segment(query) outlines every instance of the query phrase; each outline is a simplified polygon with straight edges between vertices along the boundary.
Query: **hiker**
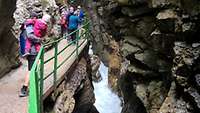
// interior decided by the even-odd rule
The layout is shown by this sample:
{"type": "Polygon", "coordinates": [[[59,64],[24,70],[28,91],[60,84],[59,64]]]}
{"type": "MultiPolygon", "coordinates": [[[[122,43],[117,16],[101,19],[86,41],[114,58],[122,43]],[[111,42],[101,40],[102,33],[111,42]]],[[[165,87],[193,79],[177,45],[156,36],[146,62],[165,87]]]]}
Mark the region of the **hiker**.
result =
{"type": "MultiPolygon", "coordinates": [[[[83,21],[84,15],[84,13],[82,9],[81,10],[81,6],[78,6],[76,11],[74,12],[76,16],[77,15],[81,21],[83,21]]],[[[82,23],[80,22],[78,25],[78,29],[80,27],[82,23]]]]}
{"type": "Polygon", "coordinates": [[[61,30],[61,35],[62,37],[64,33],[65,34],[67,30],[67,23],[66,18],[68,13],[65,9],[64,7],[61,11],[61,18],[60,22],[61,30]]]}
{"type": "Polygon", "coordinates": [[[22,24],[20,28],[21,32],[20,35],[20,53],[23,57],[26,56],[27,52],[26,54],[25,48],[26,42],[26,36],[27,38],[26,34],[30,34],[28,33],[33,32],[33,30],[34,20],[37,19],[37,14],[33,12],[32,14],[31,12],[30,19],[28,19],[23,23],[22,24]]]}
{"type": "Polygon", "coordinates": [[[74,8],[72,7],[70,7],[66,16],[66,19],[67,27],[69,27],[69,20],[70,16],[74,14],[74,8]]]}
{"type": "Polygon", "coordinates": [[[26,45],[26,51],[30,53],[27,55],[28,65],[28,71],[25,77],[25,81],[21,89],[20,95],[18,96],[23,97],[24,97],[28,95],[28,89],[29,79],[30,71],[35,60],[38,52],[39,52],[41,45],[42,38],[46,35],[47,31],[47,26],[50,21],[50,15],[47,14],[43,15],[42,19],[38,19],[34,20],[34,25],[31,31],[33,32],[27,32],[26,45]]]}
{"type": "Polygon", "coordinates": [[[81,7],[82,6],[78,6],[76,12],[75,10],[75,14],[77,14],[79,16],[80,20],[83,20],[84,16],[84,12],[81,7]]]}
{"type": "MultiPolygon", "coordinates": [[[[68,21],[69,25],[68,23],[68,29],[69,33],[71,33],[75,31],[78,27],[78,25],[81,21],[79,17],[77,17],[79,16],[73,13],[72,14],[69,18],[69,23],[68,21]]],[[[76,32],[72,34],[71,35],[71,39],[73,42],[76,38],[76,32]]],[[[75,42],[74,41],[74,43],[75,43],[75,42]]]]}
{"type": "Polygon", "coordinates": [[[20,51],[20,55],[23,56],[24,56],[25,52],[25,39],[26,35],[25,37],[26,32],[25,31],[25,26],[23,22],[20,28],[21,32],[20,33],[19,39],[20,51]]]}

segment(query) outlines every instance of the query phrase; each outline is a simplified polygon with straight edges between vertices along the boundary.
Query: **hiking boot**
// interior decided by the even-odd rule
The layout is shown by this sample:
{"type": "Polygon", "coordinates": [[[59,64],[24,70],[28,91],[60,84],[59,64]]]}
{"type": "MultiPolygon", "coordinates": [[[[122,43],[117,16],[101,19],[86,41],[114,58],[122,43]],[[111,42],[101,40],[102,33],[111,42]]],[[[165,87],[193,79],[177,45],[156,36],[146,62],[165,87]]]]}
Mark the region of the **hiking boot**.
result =
{"type": "Polygon", "coordinates": [[[26,86],[22,86],[19,96],[20,97],[24,97],[28,96],[28,87],[26,86]]]}

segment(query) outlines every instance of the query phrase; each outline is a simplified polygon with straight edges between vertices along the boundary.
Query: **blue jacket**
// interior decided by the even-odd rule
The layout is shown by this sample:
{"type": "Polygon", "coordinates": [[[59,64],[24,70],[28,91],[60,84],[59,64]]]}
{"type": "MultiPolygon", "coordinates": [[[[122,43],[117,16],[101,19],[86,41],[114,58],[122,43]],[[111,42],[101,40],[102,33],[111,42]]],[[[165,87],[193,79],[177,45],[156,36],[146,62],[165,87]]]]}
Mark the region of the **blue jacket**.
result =
{"type": "Polygon", "coordinates": [[[69,24],[68,29],[72,30],[73,29],[77,29],[78,27],[78,23],[81,22],[81,21],[79,17],[75,15],[71,15],[69,18],[69,22],[68,26],[69,24]]]}
{"type": "Polygon", "coordinates": [[[83,10],[80,10],[79,18],[82,20],[84,18],[84,14],[83,10]]]}

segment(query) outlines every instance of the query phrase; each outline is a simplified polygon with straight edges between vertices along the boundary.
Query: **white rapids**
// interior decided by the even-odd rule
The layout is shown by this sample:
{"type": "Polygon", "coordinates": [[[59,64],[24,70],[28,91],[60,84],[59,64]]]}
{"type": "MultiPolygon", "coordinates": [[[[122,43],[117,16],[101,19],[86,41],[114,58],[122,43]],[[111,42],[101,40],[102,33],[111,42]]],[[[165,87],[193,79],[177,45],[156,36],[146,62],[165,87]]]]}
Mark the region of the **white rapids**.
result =
{"type": "Polygon", "coordinates": [[[101,61],[101,64],[99,70],[101,74],[102,78],[102,80],[98,83],[93,82],[94,88],[95,97],[96,99],[95,104],[94,104],[97,109],[100,113],[120,113],[122,108],[121,106],[121,102],[118,96],[119,95],[117,95],[110,90],[112,89],[109,89],[108,82],[108,69],[101,61]]]}

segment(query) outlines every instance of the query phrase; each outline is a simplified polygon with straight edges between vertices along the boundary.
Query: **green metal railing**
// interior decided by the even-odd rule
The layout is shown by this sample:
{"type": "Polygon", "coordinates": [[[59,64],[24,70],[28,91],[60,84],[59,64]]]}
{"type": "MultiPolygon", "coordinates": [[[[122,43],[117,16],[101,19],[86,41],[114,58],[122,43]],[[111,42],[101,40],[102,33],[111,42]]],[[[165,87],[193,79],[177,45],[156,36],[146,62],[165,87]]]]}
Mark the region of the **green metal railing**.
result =
{"type": "Polygon", "coordinates": [[[34,63],[31,70],[30,74],[30,78],[29,97],[28,112],[31,113],[43,113],[43,101],[44,91],[43,89],[44,85],[44,81],[48,78],[53,75],[53,84],[55,87],[59,84],[58,82],[57,75],[57,71],[63,64],[69,60],[69,58],[76,54],[76,58],[78,58],[78,53],[79,53],[78,49],[84,42],[90,40],[88,39],[90,31],[89,30],[89,21],[85,19],[85,21],[82,27],[81,27],[75,31],[61,38],[49,43],[42,45],[34,63]],[[70,55],[65,58],[63,62],[61,62],[58,66],[58,55],[59,55],[65,51],[68,47],[74,43],[76,43],[76,48],[70,55]],[[67,44],[62,50],[58,51],[58,45],[61,40],[64,40],[73,34],[74,33],[78,34],[76,37],[76,39],[67,44]],[[49,45],[53,45],[54,53],[54,54],[51,58],[47,59],[44,60],[45,51],[45,47],[49,45]],[[53,70],[48,70],[51,71],[49,74],[44,76],[44,65],[53,60],[54,62],[53,70]],[[79,31],[80,29],[84,29],[84,32],[79,35],[79,31]],[[84,40],[83,42],[79,44],[79,39],[84,40]]]}

